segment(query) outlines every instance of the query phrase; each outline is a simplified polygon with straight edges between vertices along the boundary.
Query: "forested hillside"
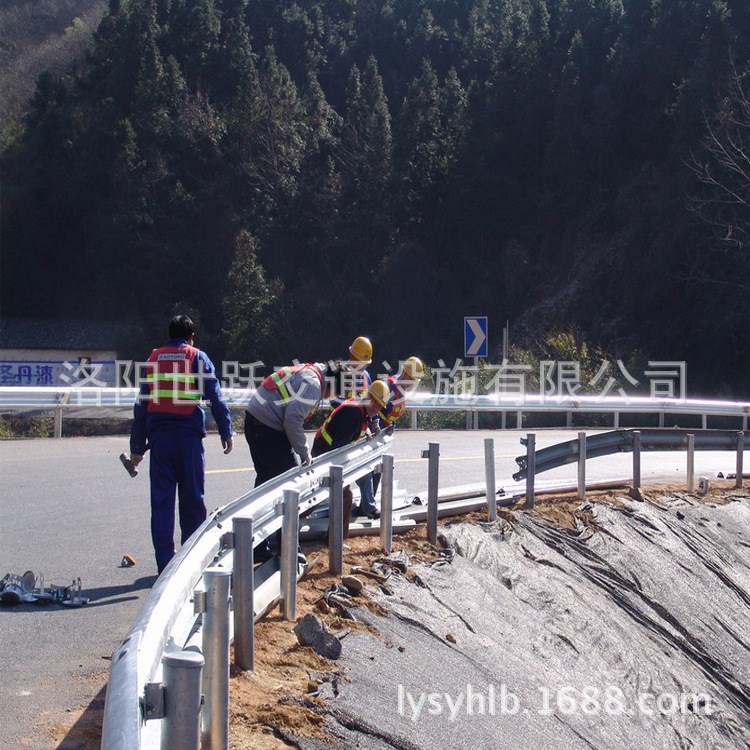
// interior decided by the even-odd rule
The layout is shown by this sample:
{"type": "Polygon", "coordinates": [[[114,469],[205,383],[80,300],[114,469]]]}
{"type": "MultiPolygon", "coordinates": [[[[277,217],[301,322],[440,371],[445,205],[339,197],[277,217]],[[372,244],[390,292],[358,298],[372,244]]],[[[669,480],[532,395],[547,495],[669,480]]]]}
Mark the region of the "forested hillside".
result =
{"type": "Polygon", "coordinates": [[[13,121],[33,92],[35,79],[40,72],[48,70],[61,74],[67,73],[83,62],[86,48],[107,6],[106,0],[1,0],[0,7],[2,18],[0,26],[0,115],[5,125],[13,121]]]}
{"type": "Polygon", "coordinates": [[[131,344],[140,357],[177,302],[198,316],[204,344],[216,359],[280,361],[338,355],[355,334],[370,334],[378,362],[418,353],[430,361],[461,356],[463,315],[488,314],[498,345],[500,326],[509,319],[515,341],[570,329],[618,356],[637,348],[655,360],[687,360],[691,392],[745,394],[750,354],[749,162],[743,144],[750,135],[750,108],[744,94],[750,47],[750,4],[745,0],[297,0],[111,0],[82,78],[41,77],[20,133],[2,154],[2,311],[4,315],[97,317],[132,322],[143,332],[131,344]]]}

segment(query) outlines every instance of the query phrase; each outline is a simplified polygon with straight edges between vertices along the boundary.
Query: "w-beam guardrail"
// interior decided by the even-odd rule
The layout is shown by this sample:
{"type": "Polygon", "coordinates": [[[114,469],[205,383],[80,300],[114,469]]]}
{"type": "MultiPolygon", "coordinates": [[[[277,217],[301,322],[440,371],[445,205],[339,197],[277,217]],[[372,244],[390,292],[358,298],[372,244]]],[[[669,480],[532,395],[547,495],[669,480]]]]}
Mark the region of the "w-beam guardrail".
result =
{"type": "Polygon", "coordinates": [[[214,512],[181,548],[157,580],[128,635],[113,655],[105,705],[102,750],[143,750],[154,748],[181,750],[197,747],[201,731],[203,746],[214,750],[224,746],[228,729],[228,667],[229,639],[235,637],[235,659],[244,659],[246,669],[252,664],[252,624],[281,599],[287,617],[292,617],[297,576],[304,570],[297,563],[297,518],[334,494],[329,479],[335,473],[346,485],[381,465],[392,438],[387,432],[374,437],[323,455],[309,467],[294,468],[214,512]],[[251,550],[283,526],[282,555],[253,570],[251,550]],[[230,574],[234,619],[228,624],[230,574]],[[239,537],[249,530],[249,539],[242,545],[239,537]],[[207,704],[200,710],[201,693],[207,704]],[[203,713],[203,729],[196,723],[203,713]]]}
{"type": "MultiPolygon", "coordinates": [[[[741,431],[728,431],[714,430],[703,432],[669,429],[643,429],[641,430],[621,430],[586,436],[584,456],[588,459],[638,450],[655,451],[686,451],[690,446],[689,436],[693,435],[693,450],[737,451],[739,446],[750,445],[749,434],[741,431]]],[[[566,441],[534,452],[533,459],[526,455],[520,456],[515,459],[520,468],[512,477],[516,482],[526,478],[533,460],[534,473],[538,474],[556,468],[579,461],[581,446],[579,439],[566,441]]],[[[529,447],[529,439],[522,439],[521,444],[529,447]]]]}
{"type": "MultiPolygon", "coordinates": [[[[750,414],[750,403],[705,399],[658,398],[635,396],[561,396],[490,394],[437,394],[418,390],[408,395],[406,408],[411,414],[411,427],[417,427],[417,413],[422,412],[463,412],[474,417],[473,426],[478,428],[478,413],[512,414],[516,414],[516,427],[521,427],[525,413],[558,413],[567,415],[567,426],[572,426],[573,414],[612,414],[616,430],[619,426],[620,414],[658,414],[660,427],[664,426],[667,415],[692,415],[702,417],[702,429],[708,428],[708,417],[740,417],[742,429],[747,431],[750,414]]],[[[74,387],[33,387],[1,386],[0,391],[0,414],[18,413],[53,412],[55,416],[55,437],[61,437],[63,415],[87,418],[130,417],[138,391],[133,388],[99,387],[92,386],[74,387]]],[[[244,408],[255,390],[225,388],[223,392],[230,408],[244,408]]]]}

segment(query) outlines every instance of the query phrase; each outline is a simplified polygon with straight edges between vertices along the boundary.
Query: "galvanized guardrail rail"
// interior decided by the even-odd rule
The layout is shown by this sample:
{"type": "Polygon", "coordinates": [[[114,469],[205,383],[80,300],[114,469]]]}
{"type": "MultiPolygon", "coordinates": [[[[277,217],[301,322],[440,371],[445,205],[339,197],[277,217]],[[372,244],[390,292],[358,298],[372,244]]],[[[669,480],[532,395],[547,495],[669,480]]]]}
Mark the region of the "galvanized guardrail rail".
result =
{"type": "MultiPolygon", "coordinates": [[[[693,450],[738,451],[740,456],[745,444],[750,445],[748,438],[750,434],[740,431],[713,430],[704,432],[672,429],[642,429],[640,430],[621,430],[586,436],[584,457],[588,459],[610,455],[620,452],[657,451],[687,451],[690,447],[690,436],[693,435],[693,450]]],[[[580,452],[580,439],[575,439],[535,451],[533,460],[534,472],[538,474],[562,466],[579,461],[580,452]]],[[[517,482],[528,477],[530,463],[529,456],[525,455],[515,458],[520,470],[512,475],[517,482]]],[[[528,438],[523,438],[520,442],[528,447],[528,438]]]]}
{"type": "MultiPolygon", "coordinates": [[[[411,427],[417,428],[417,416],[419,412],[466,412],[468,426],[477,429],[479,413],[502,414],[504,427],[506,414],[515,414],[517,428],[522,426],[524,413],[553,413],[566,414],[568,427],[572,426],[573,414],[613,414],[614,429],[619,428],[620,414],[654,414],[659,416],[659,426],[664,427],[667,415],[691,415],[700,417],[702,430],[708,428],[708,417],[734,417],[740,419],[742,430],[747,430],[750,413],[750,403],[705,399],[682,399],[615,396],[554,396],[526,395],[520,401],[518,396],[504,394],[448,395],[417,391],[409,395],[406,408],[411,413],[411,427]]],[[[63,415],[85,418],[129,417],[138,392],[135,388],[93,387],[32,387],[0,386],[0,414],[53,412],[55,419],[54,435],[59,438],[62,434],[63,415]]],[[[223,392],[230,408],[245,408],[254,390],[225,388],[223,392]]]]}
{"type": "Polygon", "coordinates": [[[297,577],[302,571],[297,560],[298,517],[330,497],[334,508],[331,524],[341,535],[341,489],[345,485],[383,465],[391,467],[384,477],[384,493],[389,483],[392,493],[392,457],[385,455],[393,437],[388,432],[323,455],[310,466],[290,470],[214,512],[176,554],[150,592],[125,641],[114,651],[105,705],[102,750],[145,750],[150,747],[178,750],[197,747],[202,735],[203,748],[225,748],[228,731],[229,641],[235,637],[235,659],[241,668],[253,668],[253,623],[280,600],[287,619],[294,619],[297,577]],[[253,570],[253,548],[283,527],[281,555],[253,570]],[[330,477],[338,477],[338,488],[331,487],[330,477]],[[229,623],[230,600],[233,605],[234,619],[229,623]],[[201,711],[201,695],[205,696],[206,704],[201,711]]]}
{"type": "Polygon", "coordinates": [[[584,499],[586,490],[586,463],[587,459],[611,455],[620,452],[633,452],[633,486],[638,489],[641,485],[641,451],[687,451],[687,490],[694,491],[694,450],[736,451],[735,487],[742,487],[744,452],[750,445],[750,434],[745,431],[722,431],[718,430],[697,432],[686,430],[671,429],[667,430],[625,430],[587,436],[585,432],[579,432],[576,440],[567,441],[536,451],[535,446],[536,435],[530,432],[520,443],[526,446],[526,454],[515,458],[520,468],[512,477],[516,482],[526,478],[526,507],[534,507],[535,479],[537,474],[572,463],[578,463],[578,497],[584,499]]]}

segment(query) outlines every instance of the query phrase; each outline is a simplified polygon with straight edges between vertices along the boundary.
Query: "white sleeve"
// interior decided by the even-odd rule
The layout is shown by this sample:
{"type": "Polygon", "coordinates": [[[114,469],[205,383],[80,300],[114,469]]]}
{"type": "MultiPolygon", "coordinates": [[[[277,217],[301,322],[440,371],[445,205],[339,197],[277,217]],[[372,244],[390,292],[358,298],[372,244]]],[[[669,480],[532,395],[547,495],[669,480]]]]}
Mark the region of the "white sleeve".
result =
{"type": "Polygon", "coordinates": [[[315,382],[303,376],[294,389],[294,398],[285,406],[284,421],[284,429],[293,448],[303,461],[307,460],[310,454],[303,428],[304,421],[320,400],[320,386],[315,375],[315,382]]]}

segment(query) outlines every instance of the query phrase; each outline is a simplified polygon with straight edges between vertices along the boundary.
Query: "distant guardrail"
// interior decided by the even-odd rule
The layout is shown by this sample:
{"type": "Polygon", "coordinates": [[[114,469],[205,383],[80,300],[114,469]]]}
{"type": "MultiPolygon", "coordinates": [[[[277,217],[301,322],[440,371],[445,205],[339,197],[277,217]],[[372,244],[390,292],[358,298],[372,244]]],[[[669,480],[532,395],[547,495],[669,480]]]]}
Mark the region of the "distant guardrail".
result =
{"type": "MultiPolygon", "coordinates": [[[[742,430],[748,429],[750,403],[708,399],[687,399],[616,396],[554,396],[493,394],[466,395],[437,394],[417,390],[408,396],[406,408],[411,414],[411,426],[416,428],[418,424],[417,416],[419,412],[465,412],[467,416],[467,427],[477,428],[479,413],[502,414],[504,427],[506,414],[516,414],[516,428],[522,427],[524,413],[554,413],[567,415],[567,426],[571,428],[574,414],[613,414],[614,429],[619,428],[620,414],[646,414],[659,416],[659,427],[664,427],[668,415],[691,415],[701,417],[701,428],[708,429],[708,417],[731,417],[740,419],[742,430]]],[[[80,418],[129,417],[138,392],[135,388],[65,387],[33,387],[1,386],[0,391],[0,414],[45,412],[52,411],[55,417],[54,436],[62,436],[63,414],[80,418]]],[[[223,392],[230,408],[244,408],[253,394],[254,390],[225,388],[223,392]]]]}
{"type": "MultiPolygon", "coordinates": [[[[745,445],[750,446],[750,432],[718,430],[705,431],[640,429],[642,430],[622,430],[585,436],[584,456],[587,460],[623,452],[646,451],[685,451],[690,449],[697,450],[733,451],[744,450],[745,445]]],[[[582,446],[578,438],[535,451],[533,461],[534,470],[537,474],[579,461],[582,446]]],[[[520,470],[512,475],[516,482],[527,478],[531,462],[528,455],[515,458],[520,470]]],[[[521,443],[528,447],[528,439],[522,439],[521,443]]]]}

